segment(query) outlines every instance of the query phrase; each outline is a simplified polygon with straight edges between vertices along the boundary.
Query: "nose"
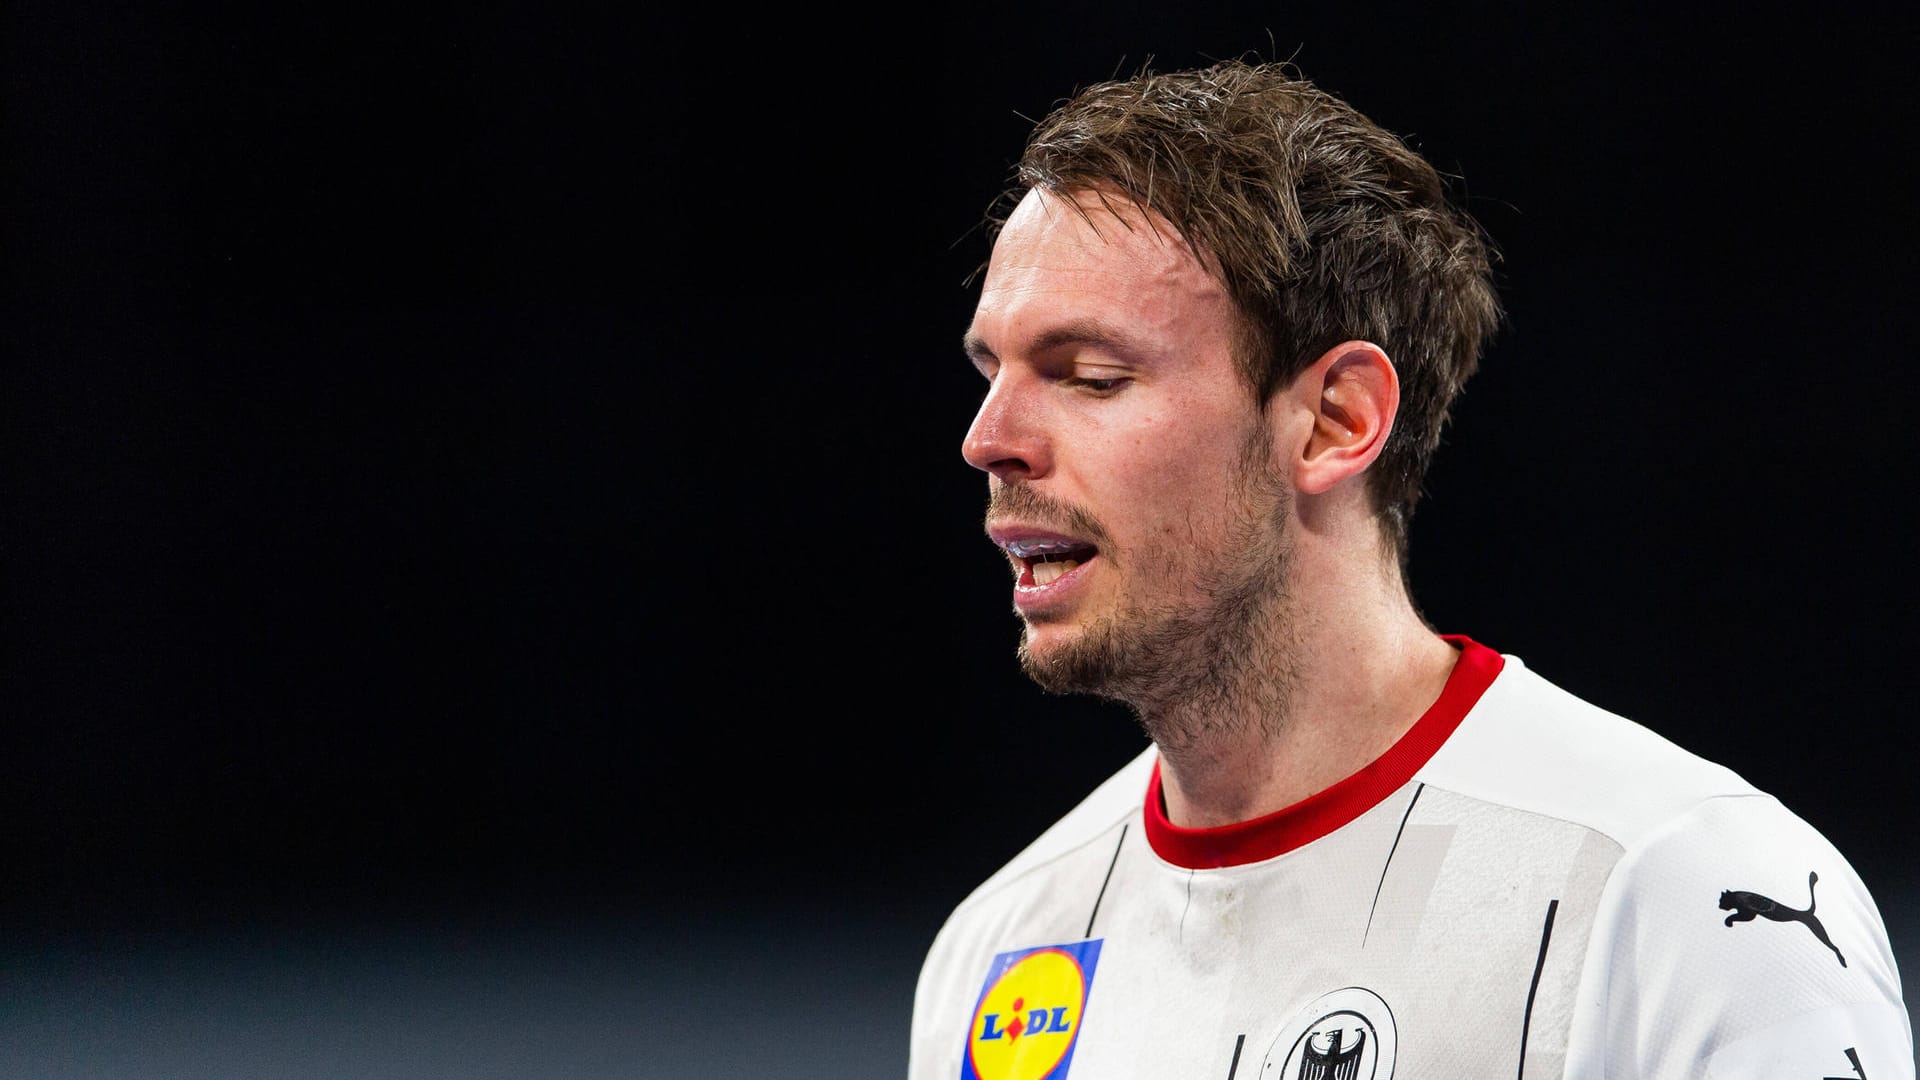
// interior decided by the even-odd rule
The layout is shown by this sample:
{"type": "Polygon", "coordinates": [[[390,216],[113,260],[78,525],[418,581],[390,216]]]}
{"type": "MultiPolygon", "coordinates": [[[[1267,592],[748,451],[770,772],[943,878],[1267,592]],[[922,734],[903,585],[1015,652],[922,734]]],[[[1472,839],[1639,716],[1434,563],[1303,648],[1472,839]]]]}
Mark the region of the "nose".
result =
{"type": "Polygon", "coordinates": [[[1043,475],[1050,469],[1049,445],[1038,417],[1033,393],[1018,373],[1004,369],[993,382],[963,442],[962,455],[968,463],[1005,482],[1033,479],[1043,475]]]}

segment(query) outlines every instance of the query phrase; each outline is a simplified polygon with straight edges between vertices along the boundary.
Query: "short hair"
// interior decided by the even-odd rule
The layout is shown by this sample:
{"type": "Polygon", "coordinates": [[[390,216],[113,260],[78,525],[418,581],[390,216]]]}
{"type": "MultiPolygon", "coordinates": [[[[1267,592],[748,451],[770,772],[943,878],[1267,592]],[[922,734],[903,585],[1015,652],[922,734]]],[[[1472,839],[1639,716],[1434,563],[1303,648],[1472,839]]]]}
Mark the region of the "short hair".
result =
{"type": "Polygon", "coordinates": [[[1394,134],[1300,76],[1290,64],[1230,60],[1191,70],[1138,75],[1081,89],[1043,118],[1030,134],[1009,189],[987,211],[988,235],[997,236],[1013,206],[1029,189],[1115,193],[1168,222],[1225,287],[1242,316],[1236,361],[1262,409],[1277,390],[1342,341],[1361,339],[1380,345],[1394,363],[1403,389],[1396,425],[1367,478],[1367,490],[1393,555],[1406,566],[1408,524],[1451,406],[1503,317],[1490,272],[1494,251],[1473,217],[1451,203],[1438,171],[1394,134]]]}

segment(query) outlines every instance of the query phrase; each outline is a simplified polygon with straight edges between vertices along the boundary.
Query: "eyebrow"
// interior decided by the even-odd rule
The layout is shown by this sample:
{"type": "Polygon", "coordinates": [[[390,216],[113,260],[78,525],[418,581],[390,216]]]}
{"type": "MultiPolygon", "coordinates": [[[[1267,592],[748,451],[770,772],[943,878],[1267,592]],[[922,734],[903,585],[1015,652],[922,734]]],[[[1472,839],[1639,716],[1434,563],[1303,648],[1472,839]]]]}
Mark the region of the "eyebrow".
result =
{"type": "MultiPolygon", "coordinates": [[[[1137,356],[1141,351],[1129,336],[1098,320],[1087,319],[1069,322],[1053,328],[1041,334],[1030,343],[1030,352],[1043,353],[1071,345],[1095,345],[1137,356]]],[[[963,339],[963,351],[972,359],[999,359],[980,335],[968,330],[963,339]]]]}

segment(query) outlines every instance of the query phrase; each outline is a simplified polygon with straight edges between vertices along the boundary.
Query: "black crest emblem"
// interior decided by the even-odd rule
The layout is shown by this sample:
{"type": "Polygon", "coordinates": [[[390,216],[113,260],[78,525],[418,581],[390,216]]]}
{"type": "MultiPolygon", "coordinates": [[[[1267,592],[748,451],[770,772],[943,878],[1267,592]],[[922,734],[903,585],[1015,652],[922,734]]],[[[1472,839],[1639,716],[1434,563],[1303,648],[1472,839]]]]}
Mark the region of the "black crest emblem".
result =
{"type": "Polygon", "coordinates": [[[1719,908],[1733,912],[1723,922],[1729,928],[1736,922],[1750,921],[1758,917],[1777,922],[1798,922],[1806,926],[1819,941],[1834,952],[1842,967],[1846,966],[1845,957],[1829,938],[1823,926],[1814,913],[1815,908],[1814,887],[1818,880],[1817,873],[1809,871],[1809,905],[1805,910],[1788,907],[1764,895],[1749,891],[1727,890],[1720,893],[1719,908]]]}
{"type": "Polygon", "coordinates": [[[1322,995],[1298,1010],[1278,1031],[1254,1080],[1393,1080],[1397,1033],[1392,1012],[1384,1000],[1367,988],[1347,987],[1322,995]]]}
{"type": "Polygon", "coordinates": [[[1325,1043],[1321,1044],[1322,1034],[1317,1032],[1310,1033],[1302,1048],[1302,1066],[1298,1075],[1299,1080],[1354,1080],[1359,1076],[1367,1041],[1365,1027],[1355,1030],[1353,1044],[1344,1048],[1342,1044],[1347,1032],[1338,1026],[1324,1035],[1325,1043]]]}

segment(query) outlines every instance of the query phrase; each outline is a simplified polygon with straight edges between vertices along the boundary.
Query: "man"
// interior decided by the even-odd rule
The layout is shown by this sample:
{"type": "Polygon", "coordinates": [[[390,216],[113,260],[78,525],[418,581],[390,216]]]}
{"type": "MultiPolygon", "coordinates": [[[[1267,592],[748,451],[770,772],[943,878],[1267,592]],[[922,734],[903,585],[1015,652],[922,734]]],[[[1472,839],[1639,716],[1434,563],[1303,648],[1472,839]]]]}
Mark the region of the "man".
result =
{"type": "Polygon", "coordinates": [[[1427,626],[1405,588],[1407,523],[1449,407],[1499,320],[1485,245],[1428,164],[1375,124],[1280,66],[1232,63],[1090,87],[1036,126],[1020,164],[1017,203],[1002,217],[964,350],[989,383],[962,452],[989,477],[988,535],[1010,559],[1024,670],[1047,690],[1097,694],[1130,704],[1154,744],[960,903],[932,945],[916,991],[911,1079],[1455,1077],[1912,1077],[1912,1035],[1886,933],[1870,896],[1842,856],[1810,826],[1730,772],[1555,687],[1510,655],[1427,626]]]}

